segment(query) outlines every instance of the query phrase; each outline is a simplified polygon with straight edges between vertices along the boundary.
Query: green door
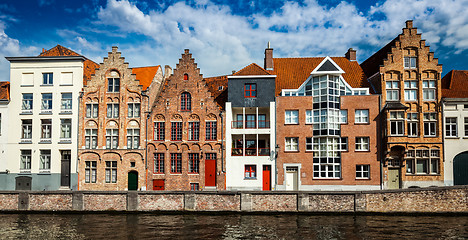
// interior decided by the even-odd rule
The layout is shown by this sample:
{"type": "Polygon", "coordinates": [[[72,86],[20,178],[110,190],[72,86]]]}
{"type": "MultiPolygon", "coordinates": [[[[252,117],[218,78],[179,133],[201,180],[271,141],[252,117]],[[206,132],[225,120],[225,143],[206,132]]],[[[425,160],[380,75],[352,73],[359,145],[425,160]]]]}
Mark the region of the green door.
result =
{"type": "Polygon", "coordinates": [[[389,168],[388,171],[388,188],[391,189],[399,189],[400,187],[400,169],[398,168],[389,168]]]}
{"type": "Polygon", "coordinates": [[[134,171],[132,171],[128,173],[128,190],[137,190],[138,188],[138,172],[134,171]]]}
{"type": "Polygon", "coordinates": [[[455,185],[468,185],[468,152],[464,152],[460,154],[459,154],[454,158],[453,163],[454,184],[455,185]]]}

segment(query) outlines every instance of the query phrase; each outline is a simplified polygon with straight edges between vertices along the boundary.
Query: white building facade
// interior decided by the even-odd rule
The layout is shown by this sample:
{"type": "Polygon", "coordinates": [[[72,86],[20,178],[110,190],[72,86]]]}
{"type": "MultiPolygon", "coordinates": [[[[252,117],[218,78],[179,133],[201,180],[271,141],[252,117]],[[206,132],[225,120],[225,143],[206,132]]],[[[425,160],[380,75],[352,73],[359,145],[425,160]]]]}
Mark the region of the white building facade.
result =
{"type": "Polygon", "coordinates": [[[83,86],[83,62],[87,59],[82,56],[39,56],[37,57],[8,57],[10,64],[11,99],[9,105],[9,113],[8,126],[10,130],[7,140],[7,160],[4,167],[8,174],[0,175],[0,190],[42,190],[77,189],[77,159],[78,99],[83,86]]]}
{"type": "Polygon", "coordinates": [[[7,158],[6,152],[7,144],[6,146],[7,141],[8,131],[8,108],[10,99],[9,98],[9,82],[0,82],[0,182],[3,176],[9,173],[6,168],[7,158]]]}

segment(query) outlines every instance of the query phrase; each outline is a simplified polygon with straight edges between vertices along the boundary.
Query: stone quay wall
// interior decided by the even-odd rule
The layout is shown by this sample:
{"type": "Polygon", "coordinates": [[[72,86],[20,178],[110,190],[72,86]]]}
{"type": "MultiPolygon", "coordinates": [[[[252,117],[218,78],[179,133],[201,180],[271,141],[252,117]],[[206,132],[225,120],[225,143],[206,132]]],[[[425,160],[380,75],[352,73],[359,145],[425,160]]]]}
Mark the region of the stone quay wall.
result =
{"type": "Polygon", "coordinates": [[[29,211],[74,211],[93,212],[116,211],[144,212],[159,211],[222,212],[292,212],[327,213],[455,213],[468,214],[468,186],[448,187],[354,192],[237,192],[229,191],[207,192],[138,191],[117,191],[113,192],[85,191],[0,191],[0,212],[29,211]]]}

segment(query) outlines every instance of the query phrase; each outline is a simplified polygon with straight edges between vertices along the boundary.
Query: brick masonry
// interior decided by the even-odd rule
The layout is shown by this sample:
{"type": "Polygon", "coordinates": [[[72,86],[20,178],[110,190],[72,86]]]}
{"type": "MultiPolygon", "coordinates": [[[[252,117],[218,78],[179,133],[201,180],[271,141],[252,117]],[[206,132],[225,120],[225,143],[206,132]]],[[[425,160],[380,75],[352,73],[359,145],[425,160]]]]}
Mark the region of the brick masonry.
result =
{"type": "Polygon", "coordinates": [[[424,213],[455,213],[468,214],[468,186],[430,188],[422,189],[408,189],[361,192],[192,192],[139,192],[135,191],[123,192],[95,192],[82,191],[52,192],[18,191],[0,192],[0,211],[83,211],[87,212],[114,211],[138,211],[142,212],[161,211],[195,211],[204,212],[208,211],[241,212],[302,212],[321,213],[325,212],[336,213],[424,213]]]}

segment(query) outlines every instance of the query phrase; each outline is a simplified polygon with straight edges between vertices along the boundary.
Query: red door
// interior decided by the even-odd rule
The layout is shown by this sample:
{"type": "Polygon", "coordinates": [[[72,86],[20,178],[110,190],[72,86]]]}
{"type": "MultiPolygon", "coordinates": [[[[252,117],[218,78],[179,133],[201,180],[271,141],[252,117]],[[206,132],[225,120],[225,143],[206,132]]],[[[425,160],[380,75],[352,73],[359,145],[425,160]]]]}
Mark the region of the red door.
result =
{"type": "Polygon", "coordinates": [[[153,182],[153,190],[165,190],[165,186],[164,186],[165,184],[164,179],[154,179],[153,182]]]}
{"type": "Polygon", "coordinates": [[[263,165],[263,189],[264,191],[268,191],[271,190],[271,166],[269,165],[263,165]]]}
{"type": "Polygon", "coordinates": [[[216,160],[205,160],[205,186],[216,186],[216,160]]]}

